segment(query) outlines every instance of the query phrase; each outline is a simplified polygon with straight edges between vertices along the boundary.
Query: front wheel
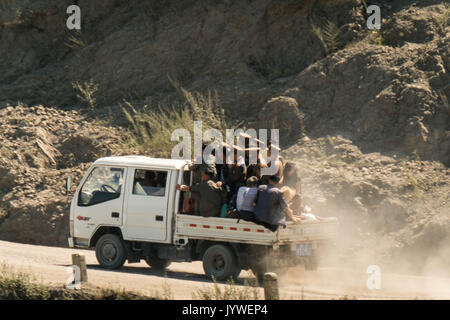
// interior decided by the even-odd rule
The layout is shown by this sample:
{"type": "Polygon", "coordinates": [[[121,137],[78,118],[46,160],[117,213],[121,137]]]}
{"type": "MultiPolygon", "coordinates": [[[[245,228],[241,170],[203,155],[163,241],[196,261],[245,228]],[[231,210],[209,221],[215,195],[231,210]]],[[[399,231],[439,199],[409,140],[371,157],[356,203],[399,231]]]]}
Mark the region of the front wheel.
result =
{"type": "Polygon", "coordinates": [[[213,245],[206,250],[203,257],[203,265],[204,271],[208,278],[213,278],[219,281],[228,280],[230,277],[235,279],[239,274],[241,269],[239,267],[234,252],[228,247],[221,245],[213,245]]]}
{"type": "Polygon", "coordinates": [[[117,269],[122,267],[126,260],[127,256],[126,250],[123,242],[121,238],[114,234],[106,234],[101,236],[96,245],[96,256],[98,261],[101,266],[107,269],[117,269]]]}

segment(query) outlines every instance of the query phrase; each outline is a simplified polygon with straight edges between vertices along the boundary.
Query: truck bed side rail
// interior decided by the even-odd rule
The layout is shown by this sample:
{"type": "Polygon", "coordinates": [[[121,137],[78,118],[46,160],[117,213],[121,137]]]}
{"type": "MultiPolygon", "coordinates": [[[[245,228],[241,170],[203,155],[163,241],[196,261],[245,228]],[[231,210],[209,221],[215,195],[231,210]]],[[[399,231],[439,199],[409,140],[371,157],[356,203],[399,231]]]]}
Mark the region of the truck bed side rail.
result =
{"type": "Polygon", "coordinates": [[[176,217],[176,238],[183,238],[202,239],[214,241],[221,241],[269,245],[280,243],[290,243],[313,240],[327,240],[335,237],[337,233],[337,218],[327,218],[320,222],[313,221],[311,222],[306,221],[299,225],[295,225],[289,222],[286,228],[279,228],[278,232],[273,232],[260,225],[242,220],[233,219],[227,218],[206,217],[178,214],[176,217]]]}

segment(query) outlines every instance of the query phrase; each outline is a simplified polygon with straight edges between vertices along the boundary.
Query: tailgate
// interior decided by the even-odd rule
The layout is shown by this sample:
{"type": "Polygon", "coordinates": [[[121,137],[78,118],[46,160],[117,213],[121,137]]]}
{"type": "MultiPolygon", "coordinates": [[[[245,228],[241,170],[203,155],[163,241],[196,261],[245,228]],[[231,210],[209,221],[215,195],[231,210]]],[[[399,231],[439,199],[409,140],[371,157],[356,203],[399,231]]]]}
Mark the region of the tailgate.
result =
{"type": "Polygon", "coordinates": [[[293,224],[292,222],[288,222],[287,227],[283,229],[279,229],[278,235],[278,239],[280,243],[285,243],[306,241],[313,240],[334,240],[337,236],[339,224],[337,218],[324,218],[320,221],[304,221],[300,224],[293,224]]]}

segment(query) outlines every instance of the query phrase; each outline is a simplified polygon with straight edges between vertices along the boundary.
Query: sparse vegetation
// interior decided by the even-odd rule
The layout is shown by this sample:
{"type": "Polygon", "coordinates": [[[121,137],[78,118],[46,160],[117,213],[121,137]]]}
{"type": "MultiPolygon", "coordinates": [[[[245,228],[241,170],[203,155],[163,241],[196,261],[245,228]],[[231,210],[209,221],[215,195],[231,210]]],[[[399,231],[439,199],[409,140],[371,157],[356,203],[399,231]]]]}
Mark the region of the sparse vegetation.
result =
{"type": "Polygon", "coordinates": [[[87,46],[87,41],[84,35],[81,30],[72,30],[68,35],[65,44],[67,47],[72,49],[83,48],[87,46]]]}
{"type": "Polygon", "coordinates": [[[73,88],[78,92],[77,94],[77,98],[81,101],[87,104],[88,107],[91,113],[95,114],[96,100],[96,95],[99,89],[99,84],[95,83],[93,79],[89,81],[81,84],[78,82],[72,84],[73,88]]]}
{"type": "Polygon", "coordinates": [[[169,141],[173,131],[177,129],[183,128],[187,130],[191,133],[191,137],[194,137],[194,121],[202,121],[203,130],[214,128],[220,130],[224,133],[226,128],[232,128],[234,124],[227,121],[224,109],[221,105],[217,93],[208,92],[207,97],[198,92],[192,93],[180,87],[179,89],[186,102],[181,108],[173,106],[169,107],[158,106],[157,108],[151,109],[146,105],[139,110],[130,102],[125,100],[121,107],[123,112],[131,125],[132,131],[129,138],[130,144],[135,147],[144,154],[157,151],[166,156],[170,155],[170,151],[177,142],[169,141]]]}
{"type": "Polygon", "coordinates": [[[144,296],[128,291],[109,288],[89,288],[78,290],[71,290],[61,287],[52,287],[41,284],[33,277],[23,272],[18,272],[6,265],[0,265],[0,300],[132,300],[155,299],[153,298],[144,296]]]}
{"type": "Polygon", "coordinates": [[[199,289],[193,293],[193,298],[203,300],[257,300],[261,299],[260,295],[260,291],[259,287],[255,284],[250,284],[246,281],[242,287],[236,285],[233,280],[229,280],[226,286],[222,287],[218,285],[215,280],[213,288],[209,287],[204,289],[199,289]]]}
{"type": "Polygon", "coordinates": [[[339,50],[341,45],[340,36],[340,30],[335,23],[331,22],[332,21],[328,21],[323,27],[316,25],[312,22],[311,26],[314,33],[318,38],[321,42],[324,49],[327,55],[331,54],[339,50]]]}
{"type": "Polygon", "coordinates": [[[0,268],[0,300],[46,300],[50,299],[51,295],[50,291],[42,285],[35,282],[29,275],[15,271],[6,265],[2,265],[0,268]]]}

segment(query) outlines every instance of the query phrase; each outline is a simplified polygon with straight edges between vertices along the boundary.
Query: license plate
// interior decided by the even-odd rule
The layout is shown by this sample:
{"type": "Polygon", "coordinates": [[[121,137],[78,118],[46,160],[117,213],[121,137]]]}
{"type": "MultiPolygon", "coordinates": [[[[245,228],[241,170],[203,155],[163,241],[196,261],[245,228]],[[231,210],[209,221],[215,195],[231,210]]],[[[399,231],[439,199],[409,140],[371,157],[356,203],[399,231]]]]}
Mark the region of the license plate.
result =
{"type": "Polygon", "coordinates": [[[310,256],[312,253],[312,243],[303,243],[301,244],[296,244],[296,255],[299,256],[310,256]]]}

